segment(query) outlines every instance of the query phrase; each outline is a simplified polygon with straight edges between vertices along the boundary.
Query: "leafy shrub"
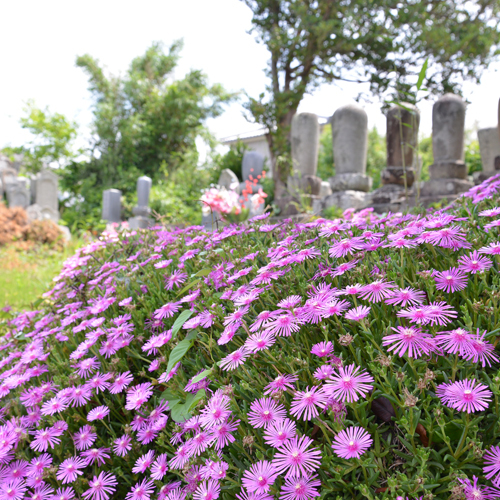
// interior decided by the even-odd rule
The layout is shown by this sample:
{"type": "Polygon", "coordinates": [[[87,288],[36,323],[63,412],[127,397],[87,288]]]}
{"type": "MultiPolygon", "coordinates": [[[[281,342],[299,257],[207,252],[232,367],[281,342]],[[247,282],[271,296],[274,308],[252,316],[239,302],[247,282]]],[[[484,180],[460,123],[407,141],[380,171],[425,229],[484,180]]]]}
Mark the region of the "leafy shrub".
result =
{"type": "Polygon", "coordinates": [[[499,480],[499,418],[498,323],[500,294],[498,224],[500,175],[473,189],[450,209],[419,215],[376,216],[368,210],[331,221],[323,219],[296,225],[255,220],[248,226],[231,226],[212,234],[198,228],[103,234],[103,240],[91,243],[67,261],[55,285],[37,311],[26,312],[5,323],[1,344],[0,477],[2,498],[48,498],[57,487],[57,498],[125,499],[214,500],[310,499],[317,497],[342,499],[381,498],[498,498],[492,483],[499,480]]]}

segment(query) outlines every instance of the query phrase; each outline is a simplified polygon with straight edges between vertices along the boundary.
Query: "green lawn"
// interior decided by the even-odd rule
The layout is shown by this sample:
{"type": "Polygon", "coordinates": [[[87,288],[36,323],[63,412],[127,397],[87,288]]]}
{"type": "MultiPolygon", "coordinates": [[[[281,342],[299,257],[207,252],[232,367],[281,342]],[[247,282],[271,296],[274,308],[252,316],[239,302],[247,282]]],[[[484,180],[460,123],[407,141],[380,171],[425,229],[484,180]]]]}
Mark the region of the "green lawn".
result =
{"type": "Polygon", "coordinates": [[[10,306],[17,310],[28,308],[34,302],[45,292],[51,288],[53,278],[59,273],[66,258],[72,255],[81,243],[80,241],[71,241],[63,251],[55,251],[44,248],[26,251],[21,251],[13,245],[0,248],[0,308],[10,306]]]}

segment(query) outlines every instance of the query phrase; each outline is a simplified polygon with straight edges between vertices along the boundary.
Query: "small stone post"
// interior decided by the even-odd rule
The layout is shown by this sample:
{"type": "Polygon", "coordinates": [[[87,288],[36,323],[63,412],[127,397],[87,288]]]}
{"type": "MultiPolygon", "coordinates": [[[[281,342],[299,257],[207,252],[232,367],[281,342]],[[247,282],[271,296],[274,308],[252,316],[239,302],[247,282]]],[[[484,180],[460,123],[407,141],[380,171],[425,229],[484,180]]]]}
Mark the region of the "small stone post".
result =
{"type": "Polygon", "coordinates": [[[129,219],[129,226],[133,229],[145,229],[152,225],[153,221],[149,216],[151,212],[149,205],[149,197],[152,184],[152,179],[146,176],[140,176],[137,181],[137,192],[138,204],[132,210],[135,217],[129,219]]]}
{"type": "Polygon", "coordinates": [[[499,172],[500,168],[500,139],[498,131],[498,127],[490,127],[479,129],[477,133],[482,163],[482,172],[474,172],[473,176],[475,181],[479,183],[483,181],[487,178],[499,172]]]}

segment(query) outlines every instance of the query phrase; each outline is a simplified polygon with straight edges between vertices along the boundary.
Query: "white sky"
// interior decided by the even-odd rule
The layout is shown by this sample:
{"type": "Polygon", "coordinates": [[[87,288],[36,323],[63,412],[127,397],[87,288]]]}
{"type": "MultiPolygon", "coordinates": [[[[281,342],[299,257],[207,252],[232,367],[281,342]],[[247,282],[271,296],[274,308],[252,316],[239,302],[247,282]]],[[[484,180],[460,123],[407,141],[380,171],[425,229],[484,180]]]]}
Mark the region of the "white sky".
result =
{"type": "MultiPolygon", "coordinates": [[[[33,98],[38,106],[49,108],[77,121],[86,133],[91,120],[90,103],[86,76],[75,64],[76,56],[88,53],[98,59],[113,73],[124,72],[133,58],[142,54],[153,41],[162,41],[168,46],[174,39],[183,38],[185,43],[176,76],[180,77],[190,69],[202,69],[212,83],[220,82],[230,91],[245,90],[254,97],[264,90],[266,83],[264,71],[268,57],[267,50],[246,32],[252,27],[250,10],[240,0],[145,0],[141,2],[125,0],[88,0],[81,2],[62,0],[1,0],[0,8],[0,147],[21,145],[28,135],[18,126],[24,103],[33,98]]],[[[496,125],[498,99],[500,95],[497,72],[499,63],[485,73],[480,85],[465,85],[465,96],[471,102],[467,112],[466,127],[471,128],[477,123],[480,127],[496,125]]],[[[329,116],[341,105],[351,102],[363,88],[355,84],[329,84],[322,87],[304,99],[299,110],[329,116]]],[[[256,129],[242,117],[242,104],[235,103],[220,117],[209,122],[209,127],[219,139],[256,129]]],[[[370,125],[385,131],[385,120],[380,111],[380,103],[365,105],[370,125]]],[[[421,105],[421,132],[430,133],[432,101],[421,105]]]]}

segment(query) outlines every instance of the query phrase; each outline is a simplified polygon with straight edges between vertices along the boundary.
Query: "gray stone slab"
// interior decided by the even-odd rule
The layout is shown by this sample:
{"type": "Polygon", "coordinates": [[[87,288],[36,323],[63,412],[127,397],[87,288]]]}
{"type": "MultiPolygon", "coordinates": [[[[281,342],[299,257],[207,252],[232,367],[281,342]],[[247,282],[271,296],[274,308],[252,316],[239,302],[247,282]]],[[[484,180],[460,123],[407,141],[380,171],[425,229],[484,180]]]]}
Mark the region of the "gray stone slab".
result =
{"type": "Polygon", "coordinates": [[[463,161],[457,160],[455,161],[444,161],[436,162],[429,166],[429,175],[431,179],[467,179],[467,167],[463,161]]]}
{"type": "Polygon", "coordinates": [[[144,176],[140,176],[137,181],[137,193],[138,203],[136,207],[134,207],[132,211],[135,216],[142,217],[147,217],[151,211],[149,207],[149,199],[152,182],[151,178],[144,176]]]}
{"type": "Polygon", "coordinates": [[[56,212],[58,211],[58,177],[52,170],[43,170],[37,175],[36,190],[36,203],[43,208],[49,208],[56,212]]]}
{"type": "Polygon", "coordinates": [[[466,180],[453,178],[446,179],[433,179],[425,183],[421,191],[421,195],[424,197],[431,197],[453,195],[459,194],[468,190],[472,187],[472,183],[466,180]]]}
{"type": "Polygon", "coordinates": [[[239,195],[240,191],[240,182],[237,176],[232,170],[228,169],[223,169],[219,177],[218,184],[219,186],[224,187],[228,190],[232,190],[237,192],[239,195]]]}
{"type": "Polygon", "coordinates": [[[121,223],[121,201],[122,191],[115,189],[103,190],[103,194],[102,219],[111,223],[121,223]]]}
{"type": "Polygon", "coordinates": [[[420,121],[420,113],[416,106],[409,103],[402,103],[404,107],[395,105],[390,108],[387,113],[386,127],[387,163],[387,167],[410,167],[414,166],[414,151],[418,142],[418,133],[420,121]]]}
{"type": "Polygon", "coordinates": [[[353,173],[366,174],[366,168],[368,135],[368,121],[366,112],[359,106],[352,104],[337,108],[331,119],[333,148],[335,168],[335,175],[353,173]]]}
{"type": "Polygon", "coordinates": [[[264,156],[257,152],[253,151],[245,151],[242,162],[242,180],[244,181],[249,180],[251,175],[255,180],[258,175],[262,175],[265,160],[264,156]]]}
{"type": "Polygon", "coordinates": [[[413,168],[409,167],[408,168],[396,167],[388,167],[381,172],[381,183],[385,185],[388,184],[394,184],[404,186],[405,184],[405,174],[406,176],[406,186],[411,187],[415,180],[415,176],[413,168]]]}
{"type": "Polygon", "coordinates": [[[452,94],[446,94],[437,100],[433,107],[432,118],[432,137],[434,162],[464,159],[464,136],[465,114],[465,104],[460,97],[452,94]]]}
{"type": "Polygon", "coordinates": [[[372,184],[372,178],[364,174],[358,173],[345,173],[343,174],[338,174],[330,178],[329,182],[332,192],[334,192],[350,190],[367,192],[371,190],[372,184]]]}
{"type": "Polygon", "coordinates": [[[297,173],[302,176],[307,175],[315,176],[317,171],[317,167],[319,147],[319,141],[320,129],[317,115],[310,113],[299,113],[294,115],[291,126],[291,141],[292,163],[292,175],[297,173]]]}
{"type": "Polygon", "coordinates": [[[14,187],[6,192],[7,196],[8,206],[11,208],[16,207],[27,208],[30,203],[30,192],[23,184],[19,183],[14,187]]]}
{"type": "Polygon", "coordinates": [[[482,163],[484,172],[492,175],[498,171],[495,168],[495,158],[500,156],[500,139],[498,129],[498,127],[489,127],[485,128],[479,129],[477,133],[482,163]]]}
{"type": "Polygon", "coordinates": [[[333,206],[339,207],[340,209],[345,210],[350,208],[359,209],[364,208],[368,194],[364,192],[360,191],[346,190],[348,191],[343,191],[335,192],[323,199],[322,202],[323,209],[333,206]]]}

